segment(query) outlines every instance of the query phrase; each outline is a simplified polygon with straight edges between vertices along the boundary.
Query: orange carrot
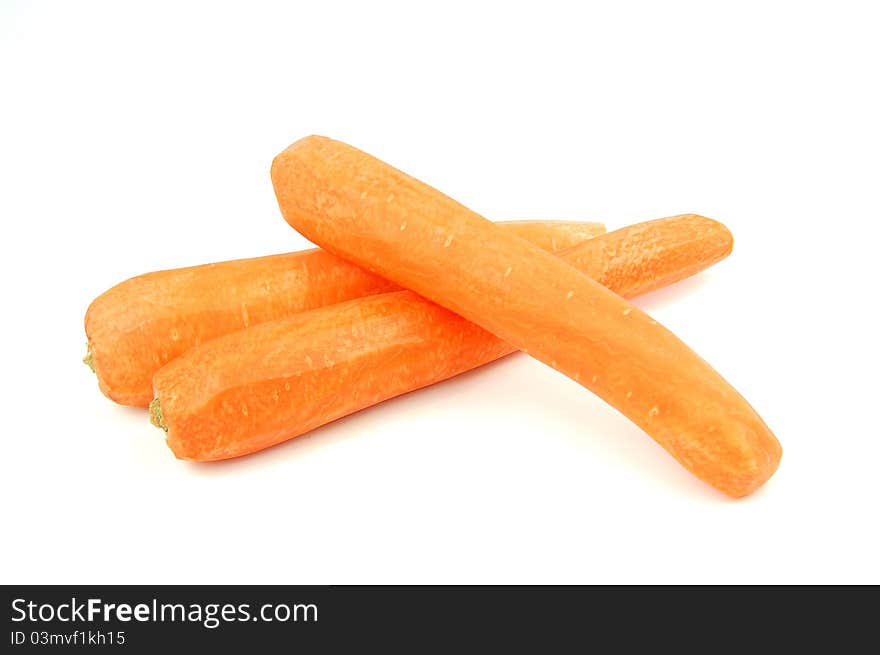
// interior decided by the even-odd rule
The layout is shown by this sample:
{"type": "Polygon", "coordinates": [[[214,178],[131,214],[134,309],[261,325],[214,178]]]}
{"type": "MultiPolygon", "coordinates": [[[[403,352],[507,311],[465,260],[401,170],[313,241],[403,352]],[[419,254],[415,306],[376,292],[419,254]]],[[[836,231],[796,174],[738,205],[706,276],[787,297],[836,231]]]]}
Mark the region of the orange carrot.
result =
{"type": "MultiPolygon", "coordinates": [[[[153,379],[156,397],[151,407],[153,422],[167,430],[167,443],[179,458],[204,461],[233,457],[257,451],[384,400],[446,379],[515,351],[508,344],[475,325],[407,290],[361,298],[309,311],[233,333],[196,347],[159,370],[153,379]]],[[[635,225],[583,242],[560,255],[565,261],[626,297],[646,292],[698,272],[729,254],[733,243],[729,231],[721,224],[700,216],[684,215],[635,225]]]]}
{"type": "MultiPolygon", "coordinates": [[[[86,361],[97,375],[99,387],[106,396],[121,404],[147,407],[152,397],[152,375],[163,365],[192,347],[216,337],[259,323],[284,317],[294,313],[363,296],[397,290],[397,285],[319,249],[154,272],[132,278],[113,287],[92,302],[84,322],[89,345],[86,361]]],[[[552,221],[511,221],[503,224],[505,229],[551,252],[556,252],[606,231],[601,223],[552,221]]]]}
{"type": "Polygon", "coordinates": [[[296,142],[275,158],[270,172],[284,218],[311,241],[440,304],[576,380],[634,421],[695,475],[731,496],[744,496],[761,486],[776,470],[782,453],[778,441],[752,407],[714,370],[668,330],[617,295],[563,261],[504,231],[431,187],[350,146],[315,135],[296,142]]]}

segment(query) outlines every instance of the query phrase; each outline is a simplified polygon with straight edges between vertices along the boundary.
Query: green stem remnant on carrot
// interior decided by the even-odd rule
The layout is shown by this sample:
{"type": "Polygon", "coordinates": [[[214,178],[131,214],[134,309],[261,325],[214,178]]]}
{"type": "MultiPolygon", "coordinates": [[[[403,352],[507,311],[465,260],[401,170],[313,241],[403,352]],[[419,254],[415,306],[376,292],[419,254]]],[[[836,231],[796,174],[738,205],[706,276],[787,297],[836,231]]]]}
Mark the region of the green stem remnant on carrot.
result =
{"type": "MultiPolygon", "coordinates": [[[[155,272],[131,278],[113,287],[93,301],[86,314],[85,327],[89,342],[89,353],[84,361],[96,372],[101,391],[117,403],[146,407],[152,399],[152,375],[163,365],[192,347],[216,337],[262,322],[278,319],[302,311],[355,298],[400,289],[397,285],[319,249],[155,272]]],[[[504,229],[549,251],[556,252],[604,232],[604,225],[591,222],[534,221],[503,222],[504,229]]]]}
{"type": "Polygon", "coordinates": [[[151,424],[167,432],[168,428],[164,418],[160,400],[159,398],[154,398],[149,405],[149,412],[151,424]]]}
{"type": "Polygon", "coordinates": [[[93,358],[91,343],[87,341],[87,352],[83,359],[83,363],[87,365],[94,374],[95,372],[95,368],[93,358]]]}
{"type": "MultiPolygon", "coordinates": [[[[483,329],[407,290],[370,296],[306,312],[230,334],[193,349],[159,370],[154,378],[156,412],[160,403],[164,417],[153,422],[166,428],[168,445],[179,458],[203,461],[234,457],[257,451],[384,400],[441,381],[513,352],[514,348],[483,329]]],[[[700,216],[686,215],[636,224],[587,241],[560,254],[564,260],[627,298],[670,284],[712,265],[730,253],[733,238],[722,224],[700,216]]]]}
{"type": "Polygon", "coordinates": [[[297,141],[274,159],[270,173],[284,219],[311,241],[333,253],[397,283],[458,314],[579,382],[630,418],[695,475],[731,496],[743,496],[757,489],[776,471],[782,453],[779,442],[751,406],[711,367],[667,329],[628,302],[563,261],[508,233],[435,189],[361,151],[328,138],[313,136],[297,141]]]}

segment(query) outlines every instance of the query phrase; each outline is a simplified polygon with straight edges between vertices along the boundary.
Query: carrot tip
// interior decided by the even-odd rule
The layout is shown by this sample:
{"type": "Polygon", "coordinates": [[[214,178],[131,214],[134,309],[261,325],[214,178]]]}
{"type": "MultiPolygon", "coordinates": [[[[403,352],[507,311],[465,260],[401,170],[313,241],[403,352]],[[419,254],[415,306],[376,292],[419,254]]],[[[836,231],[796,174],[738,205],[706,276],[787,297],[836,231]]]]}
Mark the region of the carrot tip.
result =
{"type": "Polygon", "coordinates": [[[151,424],[167,432],[168,428],[163,415],[160,401],[158,397],[155,397],[150,403],[149,408],[150,420],[151,424]]]}
{"type": "Polygon", "coordinates": [[[90,342],[87,342],[87,352],[86,356],[82,360],[91,370],[94,374],[96,371],[93,359],[93,353],[90,342]]]}

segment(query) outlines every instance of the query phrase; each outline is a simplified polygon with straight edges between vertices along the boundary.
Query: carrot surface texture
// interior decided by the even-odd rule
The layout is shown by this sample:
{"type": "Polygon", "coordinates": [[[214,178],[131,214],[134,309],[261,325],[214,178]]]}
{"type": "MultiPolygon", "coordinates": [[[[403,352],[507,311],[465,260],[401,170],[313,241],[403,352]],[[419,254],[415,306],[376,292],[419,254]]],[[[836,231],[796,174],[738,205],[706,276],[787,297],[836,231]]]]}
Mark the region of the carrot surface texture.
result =
{"type": "MultiPolygon", "coordinates": [[[[452,377],[515,351],[513,347],[474,324],[407,290],[370,296],[309,311],[233,333],[194,348],[158,371],[154,378],[156,397],[151,407],[152,421],[167,431],[167,443],[179,458],[204,461],[240,456],[274,445],[338,418],[393,397],[452,377]]],[[[715,221],[691,214],[637,224],[581,243],[559,255],[567,262],[622,295],[634,296],[675,282],[711,265],[729,254],[733,240],[726,227],[715,221]]]]}
{"type": "Polygon", "coordinates": [[[778,441],[752,407],[710,366],[666,328],[616,294],[562,260],[502,230],[474,212],[422,182],[357,149],[325,137],[311,136],[294,143],[275,158],[270,171],[279,205],[287,222],[317,245],[393,281],[449,309],[574,379],[630,418],[695,475],[730,496],[743,496],[759,488],[776,470],[782,453],[778,441]]]}
{"type": "MultiPolygon", "coordinates": [[[[106,396],[120,404],[147,407],[152,398],[152,377],[159,368],[195,345],[237,330],[302,311],[355,298],[400,289],[394,283],[319,249],[153,272],[129,279],[113,287],[94,300],[86,312],[85,327],[88,341],[86,362],[97,375],[99,387],[106,396]]],[[[512,221],[502,223],[504,229],[551,252],[557,252],[606,231],[602,223],[555,221],[512,221]]]]}

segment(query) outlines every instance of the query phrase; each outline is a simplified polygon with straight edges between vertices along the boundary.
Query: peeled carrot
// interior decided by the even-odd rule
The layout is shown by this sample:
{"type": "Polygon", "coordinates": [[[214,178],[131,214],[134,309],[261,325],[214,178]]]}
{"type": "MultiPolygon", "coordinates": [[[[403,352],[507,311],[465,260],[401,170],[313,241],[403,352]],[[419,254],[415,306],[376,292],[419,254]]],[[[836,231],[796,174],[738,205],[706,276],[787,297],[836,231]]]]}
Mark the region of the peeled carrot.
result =
{"type": "MultiPolygon", "coordinates": [[[[485,330],[407,290],[370,296],[309,311],[233,333],[196,347],[159,370],[153,380],[156,396],[151,408],[153,422],[167,430],[167,443],[178,458],[204,461],[240,456],[274,445],[338,418],[393,397],[449,378],[515,351],[513,347],[485,330]]],[[[667,285],[693,274],[730,254],[733,238],[722,224],[700,216],[684,215],[634,225],[581,243],[559,255],[567,262],[618,293],[628,297],[667,285]]]]}
{"type": "Polygon", "coordinates": [[[313,135],[294,143],[274,159],[270,173],[284,219],[314,243],[426,297],[473,322],[583,384],[636,423],[695,475],[731,496],[744,496],[761,486],[776,470],[782,453],[778,441],[756,412],[721,376],[674,335],[643,312],[565,262],[504,231],[433,188],[349,145],[313,135]]]}
{"type": "MultiPolygon", "coordinates": [[[[397,290],[397,285],[319,249],[154,272],[132,278],[113,287],[94,300],[86,312],[85,325],[88,342],[86,362],[97,375],[99,387],[106,396],[121,404],[147,407],[152,397],[152,376],[161,366],[194,346],[227,333],[298,312],[363,296],[397,290]]],[[[601,223],[552,221],[511,221],[503,224],[505,229],[551,252],[556,252],[606,231],[601,223]]]]}

